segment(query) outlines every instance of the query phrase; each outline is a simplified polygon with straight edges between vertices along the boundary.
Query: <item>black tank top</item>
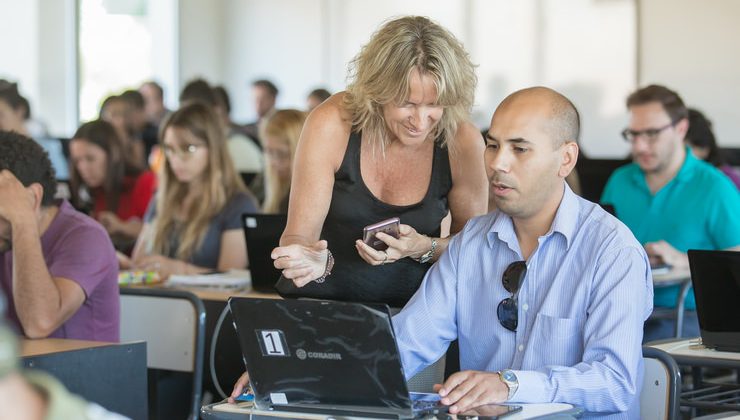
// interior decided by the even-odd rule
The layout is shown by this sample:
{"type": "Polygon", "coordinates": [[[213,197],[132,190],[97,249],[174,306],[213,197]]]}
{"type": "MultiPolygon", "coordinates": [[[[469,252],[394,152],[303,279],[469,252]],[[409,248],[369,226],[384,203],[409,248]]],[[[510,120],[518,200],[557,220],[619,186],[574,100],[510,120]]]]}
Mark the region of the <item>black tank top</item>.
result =
{"type": "Polygon", "coordinates": [[[372,266],[361,259],[355,247],[354,241],[362,238],[363,227],[393,217],[399,217],[401,223],[412,226],[417,232],[434,237],[439,237],[441,220],[448,214],[448,195],[452,185],[452,179],[447,149],[435,142],[431,178],[426,195],[419,203],[406,206],[397,206],[384,203],[374,196],[362,179],[360,167],[361,133],[353,132],[350,136],[342,164],[336,173],[330,207],[322,229],[321,238],[328,241],[328,246],[335,258],[333,273],[321,284],[311,282],[302,288],[296,288],[291,281],[281,278],[277,285],[278,291],[285,297],[306,297],[348,301],[385,303],[393,307],[403,307],[418,288],[431,263],[422,264],[409,258],[402,259],[391,264],[372,266]]]}

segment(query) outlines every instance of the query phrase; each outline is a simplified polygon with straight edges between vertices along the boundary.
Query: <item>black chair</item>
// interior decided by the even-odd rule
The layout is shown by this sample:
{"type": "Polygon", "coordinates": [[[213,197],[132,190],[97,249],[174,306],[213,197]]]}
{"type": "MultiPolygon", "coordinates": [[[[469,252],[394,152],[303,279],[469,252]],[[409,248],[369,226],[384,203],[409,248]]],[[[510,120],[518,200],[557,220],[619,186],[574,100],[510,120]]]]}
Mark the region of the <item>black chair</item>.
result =
{"type": "Polygon", "coordinates": [[[618,168],[631,162],[629,159],[591,159],[584,156],[580,156],[577,162],[576,167],[581,188],[581,196],[586,199],[593,202],[599,202],[606,183],[613,172],[618,168]]]}

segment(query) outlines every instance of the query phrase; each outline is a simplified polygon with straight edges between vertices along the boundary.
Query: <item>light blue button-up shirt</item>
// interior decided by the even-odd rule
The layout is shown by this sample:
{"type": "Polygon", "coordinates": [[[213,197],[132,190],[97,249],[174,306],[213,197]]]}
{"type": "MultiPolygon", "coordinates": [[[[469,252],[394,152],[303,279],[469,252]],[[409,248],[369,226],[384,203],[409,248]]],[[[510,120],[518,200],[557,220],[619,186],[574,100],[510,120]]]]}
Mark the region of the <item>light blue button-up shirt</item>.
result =
{"type": "Polygon", "coordinates": [[[497,319],[497,306],[501,300],[511,296],[504,288],[501,280],[503,272],[510,263],[523,259],[511,217],[497,211],[471,220],[451,241],[447,250],[427,274],[421,286],[403,310],[393,320],[406,377],[410,377],[443,355],[451,341],[459,339],[461,369],[493,372],[512,368],[518,378],[519,387],[511,401],[521,403],[566,402],[596,413],[618,413],[614,418],[639,418],[639,396],[643,374],[641,344],[644,321],[652,311],[653,290],[649,265],[645,251],[626,226],[596,205],[577,196],[566,186],[550,231],[538,239],[539,245],[527,262],[527,272],[518,296],[518,327],[516,333],[505,329],[497,319]]]}

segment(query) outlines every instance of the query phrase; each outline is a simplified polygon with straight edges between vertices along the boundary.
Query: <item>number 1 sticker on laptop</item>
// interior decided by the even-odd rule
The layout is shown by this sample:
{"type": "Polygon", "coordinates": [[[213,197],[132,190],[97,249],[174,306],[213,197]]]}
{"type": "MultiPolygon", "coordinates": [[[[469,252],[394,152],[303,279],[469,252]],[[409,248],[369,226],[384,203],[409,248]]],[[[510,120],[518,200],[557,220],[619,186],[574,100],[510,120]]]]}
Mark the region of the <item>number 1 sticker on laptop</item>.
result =
{"type": "Polygon", "coordinates": [[[290,353],[284,333],[280,330],[255,330],[262,352],[263,356],[289,357],[290,353]]]}

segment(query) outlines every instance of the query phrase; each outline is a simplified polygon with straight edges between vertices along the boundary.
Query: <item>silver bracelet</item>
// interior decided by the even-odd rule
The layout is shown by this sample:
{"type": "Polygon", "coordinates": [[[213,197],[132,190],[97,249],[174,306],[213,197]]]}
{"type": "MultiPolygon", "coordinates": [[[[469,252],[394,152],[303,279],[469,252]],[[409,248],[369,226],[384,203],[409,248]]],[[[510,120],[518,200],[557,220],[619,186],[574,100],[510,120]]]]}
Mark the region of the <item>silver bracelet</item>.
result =
{"type": "Polygon", "coordinates": [[[320,284],[324,282],[329,275],[331,275],[331,272],[334,266],[335,261],[333,255],[330,250],[327,249],[327,261],[325,271],[322,275],[322,276],[314,280],[315,282],[320,284]]]}

